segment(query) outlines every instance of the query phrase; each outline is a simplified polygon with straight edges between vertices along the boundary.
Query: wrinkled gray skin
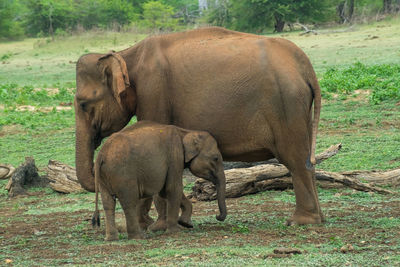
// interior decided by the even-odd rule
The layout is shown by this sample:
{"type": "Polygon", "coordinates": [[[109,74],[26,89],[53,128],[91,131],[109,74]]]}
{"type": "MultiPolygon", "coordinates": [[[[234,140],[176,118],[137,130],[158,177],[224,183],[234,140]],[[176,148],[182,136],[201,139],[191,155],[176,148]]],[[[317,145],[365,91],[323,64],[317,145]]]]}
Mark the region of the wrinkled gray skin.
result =
{"type": "MultiPolygon", "coordinates": [[[[220,212],[216,219],[224,221],[227,214],[225,200],[225,177],[223,169],[222,158],[215,140],[209,133],[201,131],[190,131],[170,125],[163,125],[147,121],[143,121],[130,126],[119,132],[112,135],[103,145],[97,157],[95,164],[95,180],[96,188],[99,187],[106,216],[106,240],[118,240],[118,234],[115,224],[115,210],[116,198],[118,198],[125,214],[128,235],[129,239],[143,237],[140,227],[137,210],[140,199],[150,198],[156,194],[167,200],[166,220],[157,222],[150,226],[151,230],[165,229],[169,232],[179,231],[178,221],[179,209],[183,193],[182,176],[183,170],[186,163],[193,174],[208,180],[215,184],[217,189],[217,196],[220,212]]],[[[94,217],[98,216],[97,195],[96,189],[96,210],[94,217]]],[[[94,221],[99,221],[96,217],[94,221]]]]}
{"type": "Polygon", "coordinates": [[[316,224],[324,221],[317,194],[314,173],[316,136],[321,106],[321,93],[315,73],[307,56],[295,44],[280,38],[269,38],[212,27],[178,33],[150,37],[123,51],[107,54],[90,54],[82,56],[77,62],[77,90],[75,98],[76,126],[76,159],[77,177],[84,188],[94,192],[93,165],[93,153],[103,138],[123,128],[135,113],[138,120],[150,120],[165,124],[172,124],[187,129],[208,131],[216,140],[225,161],[262,161],[275,157],[289,169],[292,175],[296,200],[296,209],[287,224],[316,224]]]}

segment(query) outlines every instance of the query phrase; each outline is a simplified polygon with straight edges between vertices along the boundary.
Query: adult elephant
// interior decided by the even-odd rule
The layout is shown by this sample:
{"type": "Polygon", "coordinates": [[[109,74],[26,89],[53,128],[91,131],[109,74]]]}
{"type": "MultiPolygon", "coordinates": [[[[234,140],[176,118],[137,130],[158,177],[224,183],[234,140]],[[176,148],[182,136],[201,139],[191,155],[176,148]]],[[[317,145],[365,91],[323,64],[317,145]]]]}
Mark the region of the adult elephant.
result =
{"type": "Polygon", "coordinates": [[[90,54],[82,56],[77,63],[77,90],[75,98],[76,122],[76,159],[77,177],[84,188],[94,192],[93,163],[94,150],[100,145],[102,139],[123,128],[136,113],[137,120],[148,120],[194,130],[204,130],[210,132],[216,139],[225,161],[260,161],[275,157],[289,169],[292,175],[297,206],[292,217],[288,220],[288,224],[315,224],[323,221],[316,189],[314,174],[316,136],[321,106],[321,93],[315,73],[309,60],[302,50],[291,42],[280,38],[270,38],[213,27],[149,37],[129,48],[116,53],[102,54],[90,54]]]}

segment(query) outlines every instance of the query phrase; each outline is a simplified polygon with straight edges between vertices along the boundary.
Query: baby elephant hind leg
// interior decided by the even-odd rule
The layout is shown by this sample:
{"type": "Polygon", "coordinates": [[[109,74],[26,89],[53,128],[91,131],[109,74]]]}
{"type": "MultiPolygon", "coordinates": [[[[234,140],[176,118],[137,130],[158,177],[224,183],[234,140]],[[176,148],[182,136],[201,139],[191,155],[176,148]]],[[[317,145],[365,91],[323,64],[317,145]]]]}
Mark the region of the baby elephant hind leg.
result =
{"type": "Polygon", "coordinates": [[[103,206],[105,213],[106,236],[105,239],[107,241],[111,241],[118,240],[118,231],[115,224],[115,209],[116,201],[110,193],[100,185],[100,189],[103,206]]]}
{"type": "Polygon", "coordinates": [[[140,228],[139,220],[138,216],[137,207],[139,203],[139,195],[137,189],[133,189],[126,193],[119,194],[120,197],[119,200],[125,215],[127,232],[128,236],[128,239],[141,239],[145,237],[143,233],[140,228]]]}

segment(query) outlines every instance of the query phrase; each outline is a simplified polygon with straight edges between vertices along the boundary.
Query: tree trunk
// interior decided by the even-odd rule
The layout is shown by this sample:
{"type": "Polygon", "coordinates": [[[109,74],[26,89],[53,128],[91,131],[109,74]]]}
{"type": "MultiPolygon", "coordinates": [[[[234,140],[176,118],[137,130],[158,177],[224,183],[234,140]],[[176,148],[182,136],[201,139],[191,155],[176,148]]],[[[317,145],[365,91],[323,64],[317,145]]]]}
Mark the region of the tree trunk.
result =
{"type": "Polygon", "coordinates": [[[51,36],[52,40],[53,41],[54,41],[54,37],[53,22],[52,18],[53,12],[53,6],[54,5],[50,4],[49,11],[49,35],[51,36]]]}
{"type": "Polygon", "coordinates": [[[11,197],[15,197],[15,196],[27,194],[25,188],[32,186],[40,186],[42,187],[48,184],[48,180],[41,177],[38,174],[34,159],[30,157],[27,157],[24,163],[19,166],[14,172],[8,182],[6,186],[6,190],[8,190],[8,196],[11,197]]]}
{"type": "Polygon", "coordinates": [[[274,15],[275,19],[275,23],[274,28],[275,28],[274,32],[282,32],[284,28],[285,22],[284,20],[283,22],[283,19],[281,15],[276,14],[274,15]]]}
{"type": "Polygon", "coordinates": [[[389,14],[387,13],[391,13],[392,9],[392,5],[391,0],[383,0],[383,7],[384,13],[389,14]]]}
{"type": "Polygon", "coordinates": [[[341,1],[336,8],[337,13],[339,17],[339,21],[340,23],[344,23],[351,22],[354,12],[354,0],[348,0],[350,1],[345,0],[347,1],[341,1]]]}
{"type": "Polygon", "coordinates": [[[349,4],[348,15],[348,21],[351,22],[352,20],[352,19],[354,12],[354,0],[349,0],[349,4]]]}
{"type": "Polygon", "coordinates": [[[343,1],[341,3],[340,1],[336,9],[339,19],[339,23],[343,24],[344,23],[346,22],[345,9],[345,3],[347,2],[343,1]]]}

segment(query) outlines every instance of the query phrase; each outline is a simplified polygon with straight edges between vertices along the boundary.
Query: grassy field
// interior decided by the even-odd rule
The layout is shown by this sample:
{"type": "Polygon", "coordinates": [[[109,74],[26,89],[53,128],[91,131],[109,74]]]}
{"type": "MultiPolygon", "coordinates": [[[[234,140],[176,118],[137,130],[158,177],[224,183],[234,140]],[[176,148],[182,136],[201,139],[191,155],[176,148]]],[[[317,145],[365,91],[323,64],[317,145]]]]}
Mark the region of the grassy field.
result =
{"type": "MultiPolygon", "coordinates": [[[[292,190],[281,192],[265,192],[240,198],[227,200],[229,216],[223,224],[215,220],[216,202],[195,202],[193,218],[196,228],[171,235],[151,232],[148,239],[128,241],[124,232],[119,242],[104,243],[104,220],[100,230],[92,230],[89,222],[94,206],[94,196],[90,193],[64,195],[55,193],[48,189],[32,188],[29,196],[8,200],[6,190],[0,189],[0,265],[11,264],[18,266],[70,264],[103,265],[162,265],[241,266],[245,265],[282,266],[391,266],[400,265],[400,188],[391,188],[397,195],[382,195],[357,192],[347,189],[319,189],[321,204],[327,218],[325,225],[285,227],[284,222],[294,210],[294,194],[292,190]],[[302,254],[279,258],[272,255],[276,247],[295,247],[301,250],[302,254]],[[352,244],[353,250],[343,254],[340,250],[345,244],[352,244]]],[[[357,25],[351,28],[325,29],[318,35],[299,35],[299,32],[274,35],[290,39],[304,49],[312,61],[320,80],[324,96],[317,150],[320,151],[341,141],[343,148],[339,154],[321,164],[319,168],[330,171],[388,169],[400,167],[400,75],[400,19],[392,19],[369,25],[357,25]]],[[[74,166],[74,112],[71,107],[75,84],[75,63],[81,54],[89,52],[103,52],[125,49],[146,36],[133,33],[91,32],[50,42],[45,39],[28,39],[20,42],[0,43],[0,162],[18,166],[26,156],[33,156],[40,170],[46,166],[49,159],[55,159],[74,166]]],[[[122,210],[118,208],[119,224],[123,223],[122,210]]],[[[0,181],[0,188],[4,188],[7,181],[0,181]]],[[[190,183],[185,189],[190,192],[190,183]]]]}

